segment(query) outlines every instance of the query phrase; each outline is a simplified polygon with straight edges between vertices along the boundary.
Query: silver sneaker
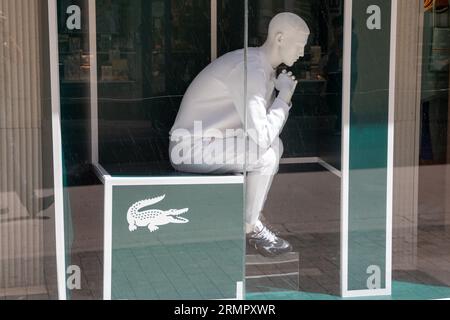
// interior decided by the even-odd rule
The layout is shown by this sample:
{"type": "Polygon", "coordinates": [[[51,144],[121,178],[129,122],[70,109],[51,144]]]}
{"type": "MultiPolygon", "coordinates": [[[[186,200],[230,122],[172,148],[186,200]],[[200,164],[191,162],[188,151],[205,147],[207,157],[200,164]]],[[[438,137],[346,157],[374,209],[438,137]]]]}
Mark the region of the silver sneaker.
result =
{"type": "Polygon", "coordinates": [[[252,246],[263,256],[272,258],[277,256],[291,252],[292,248],[291,244],[287,241],[279,237],[272,231],[264,225],[259,229],[247,235],[247,239],[248,243],[252,246]]]}

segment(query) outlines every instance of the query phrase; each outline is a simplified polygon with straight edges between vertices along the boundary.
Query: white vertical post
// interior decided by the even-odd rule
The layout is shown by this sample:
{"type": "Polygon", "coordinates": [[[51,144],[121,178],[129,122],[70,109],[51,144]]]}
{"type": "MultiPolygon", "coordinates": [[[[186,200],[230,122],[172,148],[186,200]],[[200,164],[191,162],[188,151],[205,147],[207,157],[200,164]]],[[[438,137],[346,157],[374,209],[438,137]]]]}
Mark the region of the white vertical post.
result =
{"type": "Polygon", "coordinates": [[[391,1],[391,19],[390,40],[389,95],[388,138],[386,205],[386,223],[385,278],[386,288],[374,290],[348,290],[348,256],[349,234],[349,184],[350,162],[349,154],[350,150],[350,115],[351,77],[352,37],[352,13],[353,0],[346,0],[344,12],[344,51],[343,74],[343,120],[342,165],[341,216],[341,296],[346,297],[381,296],[392,294],[392,230],[393,198],[394,144],[395,102],[396,61],[397,7],[397,0],[391,1]]]}
{"type": "Polygon", "coordinates": [[[244,282],[240,281],[236,283],[236,300],[244,300],[245,294],[244,282]]]}
{"type": "Polygon", "coordinates": [[[344,9],[344,33],[343,64],[343,89],[342,98],[343,96],[342,107],[343,112],[342,121],[342,167],[341,172],[342,176],[341,183],[341,267],[341,295],[344,296],[348,290],[348,226],[349,192],[349,158],[350,126],[350,103],[351,81],[351,65],[352,43],[352,14],[353,0],[345,0],[344,9]]]}
{"type": "Polygon", "coordinates": [[[48,0],[49,43],[50,65],[51,93],[52,117],[53,153],[54,181],[55,224],[56,261],[57,267],[58,298],[61,300],[67,300],[66,285],[66,272],[65,249],[64,218],[63,179],[62,137],[61,136],[60,105],[60,88],[59,65],[58,34],[58,30],[57,21],[58,21],[56,0],[48,0]]]}
{"type": "Polygon", "coordinates": [[[103,263],[104,267],[103,286],[103,296],[104,300],[111,300],[112,298],[111,288],[112,280],[112,214],[112,200],[113,184],[111,180],[111,176],[104,176],[105,181],[104,184],[104,259],[103,263]]]}
{"type": "Polygon", "coordinates": [[[392,246],[393,212],[394,166],[395,120],[395,109],[396,73],[397,41],[397,17],[398,1],[396,0],[391,1],[391,22],[390,45],[390,57],[389,102],[388,136],[388,149],[387,172],[387,191],[386,224],[386,269],[385,276],[386,290],[388,295],[392,295],[392,246]]]}

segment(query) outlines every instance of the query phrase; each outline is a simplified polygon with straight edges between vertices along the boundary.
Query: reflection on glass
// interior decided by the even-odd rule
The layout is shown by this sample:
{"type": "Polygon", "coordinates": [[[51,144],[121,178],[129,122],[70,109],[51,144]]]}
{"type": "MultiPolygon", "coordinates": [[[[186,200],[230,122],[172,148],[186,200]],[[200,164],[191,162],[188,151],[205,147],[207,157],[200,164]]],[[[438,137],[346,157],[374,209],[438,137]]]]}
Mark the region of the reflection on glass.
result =
{"type": "Polygon", "coordinates": [[[339,295],[340,178],[341,140],[341,122],[343,15],[343,1],[249,1],[249,46],[261,46],[267,37],[267,27],[270,19],[278,13],[285,11],[294,13],[305,19],[311,32],[305,51],[305,56],[292,66],[280,66],[278,73],[284,68],[288,68],[297,77],[299,82],[293,98],[289,117],[280,137],[284,146],[279,173],[274,179],[263,213],[264,220],[280,232],[280,236],[288,240],[293,246],[292,253],[273,259],[262,258],[251,246],[247,252],[247,298],[254,299],[269,297],[287,299],[311,299],[339,295]]]}
{"type": "Polygon", "coordinates": [[[48,22],[46,18],[47,1],[6,0],[0,2],[0,300],[3,306],[3,300],[13,300],[58,299],[56,276],[55,217],[52,166],[51,106],[49,102],[50,91],[48,22]]]}
{"type": "MultiPolygon", "coordinates": [[[[174,122],[184,94],[190,83],[211,61],[211,15],[210,1],[175,0],[171,1],[117,0],[97,0],[92,8],[92,2],[77,1],[83,13],[83,21],[95,21],[95,26],[83,24],[81,30],[67,31],[60,22],[60,46],[68,48],[61,51],[62,114],[66,183],[65,204],[69,262],[81,266],[88,287],[70,292],[71,299],[91,298],[134,299],[214,299],[235,298],[243,278],[242,183],[232,177],[205,183],[195,179],[196,174],[185,175],[174,170],[169,161],[169,131],[174,122]],[[92,70],[88,67],[94,50],[88,46],[96,43],[97,82],[91,83],[92,70]],[[92,163],[90,150],[98,144],[98,163],[92,163]],[[91,94],[97,92],[98,100],[93,102],[91,94]],[[87,115],[97,107],[91,118],[87,115]],[[98,137],[95,129],[98,124],[98,137]]],[[[61,1],[59,14],[62,22],[66,17],[66,2],[61,1]]],[[[239,29],[243,35],[243,19],[233,23],[233,30],[239,29]]],[[[228,18],[218,15],[219,25],[228,18]]],[[[230,32],[228,27],[223,29],[223,36],[230,32]]]]}
{"type": "MultiPolygon", "coordinates": [[[[450,15],[447,1],[425,1],[426,9],[421,18],[418,28],[422,28],[423,38],[419,38],[423,45],[417,56],[417,66],[420,81],[417,90],[421,92],[416,106],[418,126],[417,139],[414,143],[417,151],[414,155],[414,167],[409,167],[410,163],[402,164],[401,170],[416,170],[415,200],[411,201],[412,210],[398,213],[400,222],[394,232],[394,281],[403,292],[397,296],[406,296],[405,292],[413,292],[416,299],[431,299],[448,298],[450,291],[449,255],[450,249],[449,235],[450,213],[450,142],[449,117],[450,113],[449,80],[449,62],[450,50],[448,32],[444,42],[440,37],[450,23],[450,15]]],[[[410,94],[418,94],[414,90],[410,94]]]]}
{"type": "Polygon", "coordinates": [[[99,147],[100,163],[107,169],[118,174],[161,174],[171,171],[168,156],[168,133],[177,113],[183,95],[188,85],[193,79],[210,60],[210,10],[208,1],[135,1],[97,1],[97,18],[98,70],[100,80],[98,84],[99,96],[99,147]],[[109,23],[103,23],[104,18],[109,23]]]}
{"type": "MultiPolygon", "coordinates": [[[[103,299],[104,247],[112,246],[111,298],[137,299],[186,298],[230,298],[236,296],[236,282],[242,279],[243,239],[242,211],[243,199],[242,184],[114,186],[109,202],[105,202],[106,189],[91,166],[92,122],[98,120],[99,162],[116,178],[164,177],[166,183],[171,178],[197,176],[173,171],[169,156],[169,134],[189,85],[211,61],[211,31],[210,0],[95,0],[96,17],[92,18],[92,0],[58,0],[58,15],[65,198],[66,263],[81,267],[81,288],[68,291],[70,299],[103,299]],[[80,7],[81,29],[68,29],[68,6],[80,7]],[[104,203],[111,204],[111,242],[104,243],[104,203]],[[98,89],[98,117],[90,118],[92,88],[98,89]],[[97,80],[90,82],[93,50],[89,43],[96,43],[97,80]],[[90,38],[90,19],[95,20],[96,38],[90,38]],[[148,222],[136,218],[154,215],[148,222]],[[136,219],[130,225],[128,214],[136,219]]],[[[304,57],[289,69],[299,80],[289,117],[281,136],[284,147],[279,173],[274,179],[263,212],[263,222],[272,224],[293,246],[293,253],[275,258],[262,257],[252,246],[247,248],[246,282],[248,299],[339,299],[340,214],[343,30],[343,0],[249,0],[249,48],[261,46],[266,39],[269,21],[279,12],[293,12],[305,19],[311,30],[304,57]]],[[[446,1],[429,1],[425,13],[420,1],[399,4],[399,41],[396,135],[395,157],[399,163],[394,174],[399,186],[394,192],[394,207],[392,295],[376,299],[417,299],[444,298],[450,296],[449,235],[450,218],[449,91],[448,48],[444,34],[450,17],[446,1]],[[420,102],[415,103],[421,85],[420,102]]],[[[37,100],[49,101],[49,84],[44,65],[38,73],[41,81],[35,81],[24,67],[24,60],[37,67],[40,49],[49,47],[44,36],[48,26],[35,26],[31,21],[23,21],[23,29],[16,29],[17,14],[41,17],[46,1],[6,1],[0,3],[0,43],[7,43],[0,55],[0,67],[6,80],[2,92],[13,92],[10,103],[0,103],[0,146],[1,153],[0,204],[0,298],[57,298],[52,197],[51,156],[51,136],[49,104],[37,100]],[[32,255],[44,249],[45,257],[32,255]]],[[[372,50],[359,26],[364,25],[365,1],[353,2],[363,14],[355,19],[352,40],[352,158],[350,178],[353,201],[350,205],[349,289],[385,286],[385,208],[380,205],[385,199],[386,86],[381,86],[371,93],[366,90],[372,81],[385,84],[387,52],[372,50]],[[378,68],[375,74],[365,72],[375,61],[378,68]],[[367,282],[370,275],[379,273],[379,281],[367,282]]],[[[244,46],[244,9],[242,0],[218,0],[217,46],[220,57],[244,46]]]]}

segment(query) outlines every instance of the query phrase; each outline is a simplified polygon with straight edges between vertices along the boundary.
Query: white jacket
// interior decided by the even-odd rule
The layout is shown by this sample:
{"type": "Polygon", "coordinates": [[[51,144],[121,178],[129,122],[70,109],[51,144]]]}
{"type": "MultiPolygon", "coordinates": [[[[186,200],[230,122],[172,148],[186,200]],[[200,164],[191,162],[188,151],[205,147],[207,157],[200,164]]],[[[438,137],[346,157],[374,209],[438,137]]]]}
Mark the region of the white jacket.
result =
{"type": "MultiPolygon", "coordinates": [[[[244,130],[245,108],[244,93],[244,50],[239,50],[227,54],[216,60],[204,69],[192,82],[184,97],[174,125],[170,132],[171,140],[189,137],[199,138],[198,127],[194,129],[194,123],[201,121],[201,137],[229,138],[239,129],[244,130]],[[233,129],[233,134],[226,130],[233,129]]],[[[275,81],[276,73],[259,48],[248,48],[247,99],[248,103],[247,122],[247,128],[250,138],[256,142],[259,146],[265,149],[269,148],[281,132],[288,117],[290,108],[285,102],[275,96],[275,81]]]]}

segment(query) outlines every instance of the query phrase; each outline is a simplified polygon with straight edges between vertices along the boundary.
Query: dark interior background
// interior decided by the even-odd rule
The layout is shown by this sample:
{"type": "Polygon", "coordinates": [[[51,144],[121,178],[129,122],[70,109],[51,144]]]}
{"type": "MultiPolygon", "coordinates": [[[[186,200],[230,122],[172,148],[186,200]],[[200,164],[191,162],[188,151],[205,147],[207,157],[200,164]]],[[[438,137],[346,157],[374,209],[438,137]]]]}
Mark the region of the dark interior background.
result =
{"type": "MultiPolygon", "coordinates": [[[[184,93],[191,82],[200,71],[210,63],[210,5],[208,0],[145,1],[141,0],[97,0],[97,37],[99,128],[99,145],[100,163],[112,172],[125,173],[129,170],[138,168],[144,175],[160,174],[171,170],[168,157],[168,133],[175,119],[184,93]]],[[[291,11],[303,17],[309,25],[312,31],[305,58],[294,67],[293,71],[301,80],[294,98],[294,108],[282,136],[285,146],[285,157],[319,157],[337,168],[340,168],[341,94],[342,10],[340,1],[339,7],[333,7],[335,1],[321,0],[293,1],[292,8],[287,8],[284,1],[262,1],[250,0],[249,5],[249,46],[259,46],[266,40],[268,24],[274,15],[283,11],[291,11]]],[[[63,11],[70,3],[65,0],[60,0],[59,4],[61,9],[60,34],[59,38],[61,69],[62,115],[65,163],[68,185],[92,183],[89,154],[90,138],[89,64],[87,57],[89,50],[88,28],[71,32],[64,26],[66,16],[63,11]]],[[[244,47],[244,2],[237,0],[219,0],[218,5],[218,47],[219,55],[244,47]]],[[[81,6],[84,20],[88,21],[87,0],[69,1],[81,6]]]]}

